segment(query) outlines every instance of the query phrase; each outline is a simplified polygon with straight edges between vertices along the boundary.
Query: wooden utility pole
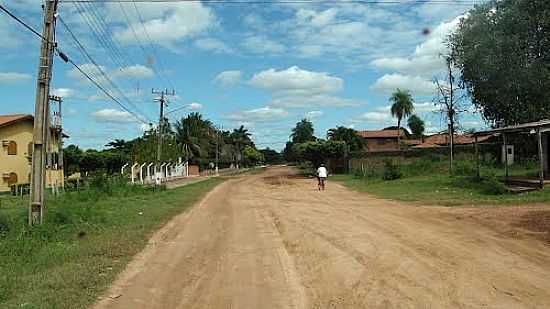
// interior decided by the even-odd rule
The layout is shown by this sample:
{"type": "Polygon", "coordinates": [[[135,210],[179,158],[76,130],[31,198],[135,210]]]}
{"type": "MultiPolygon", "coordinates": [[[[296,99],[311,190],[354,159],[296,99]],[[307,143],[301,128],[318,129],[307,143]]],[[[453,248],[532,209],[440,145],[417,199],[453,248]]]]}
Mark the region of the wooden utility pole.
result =
{"type": "Polygon", "coordinates": [[[156,184],[160,186],[160,178],[159,174],[161,173],[160,166],[161,157],[162,151],[162,147],[164,120],[164,106],[167,102],[165,96],[171,95],[171,96],[175,95],[175,91],[173,89],[170,93],[167,89],[160,91],[155,91],[153,88],[152,94],[160,95],[160,98],[156,99],[160,104],[159,122],[158,129],[157,155],[155,172],[156,184]]]}
{"type": "Polygon", "coordinates": [[[44,216],[44,203],[46,154],[49,125],[49,94],[52,71],[54,48],[55,17],[59,0],[47,0],[44,9],[44,16],[43,39],[41,43],[40,59],[38,71],[35,107],[33,137],[33,147],[31,171],[31,179],[30,202],[28,220],[29,225],[42,224],[44,216]]]}

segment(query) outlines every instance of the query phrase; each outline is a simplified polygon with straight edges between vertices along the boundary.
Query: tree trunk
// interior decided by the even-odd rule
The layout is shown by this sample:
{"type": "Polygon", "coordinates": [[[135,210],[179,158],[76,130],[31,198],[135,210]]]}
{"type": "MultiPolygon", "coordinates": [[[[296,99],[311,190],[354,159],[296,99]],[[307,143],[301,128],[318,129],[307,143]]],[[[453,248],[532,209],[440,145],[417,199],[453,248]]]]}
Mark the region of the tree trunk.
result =
{"type": "Polygon", "coordinates": [[[398,129],[397,136],[398,150],[401,150],[400,137],[401,128],[400,124],[401,120],[402,119],[398,118],[398,129]]]}

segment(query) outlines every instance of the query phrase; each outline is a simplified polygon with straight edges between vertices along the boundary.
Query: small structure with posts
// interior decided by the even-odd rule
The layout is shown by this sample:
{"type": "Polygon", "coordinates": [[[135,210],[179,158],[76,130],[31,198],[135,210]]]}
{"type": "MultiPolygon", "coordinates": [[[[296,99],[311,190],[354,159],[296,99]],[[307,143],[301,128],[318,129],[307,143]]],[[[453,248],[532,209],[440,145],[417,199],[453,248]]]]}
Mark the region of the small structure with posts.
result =
{"type": "Polygon", "coordinates": [[[526,123],[510,126],[474,133],[476,154],[477,178],[481,177],[480,172],[480,165],[478,145],[478,138],[482,136],[492,135],[494,136],[498,135],[502,136],[503,152],[503,157],[505,172],[505,182],[510,185],[515,186],[519,189],[528,189],[533,187],[544,188],[544,185],[550,183],[550,173],[549,169],[550,163],[549,149],[550,141],[550,119],[546,119],[535,122],[526,123]],[[513,148],[508,142],[508,138],[512,135],[516,135],[521,133],[529,138],[535,138],[537,142],[538,172],[538,178],[520,177],[511,178],[509,174],[509,160],[513,159],[513,148]]]}

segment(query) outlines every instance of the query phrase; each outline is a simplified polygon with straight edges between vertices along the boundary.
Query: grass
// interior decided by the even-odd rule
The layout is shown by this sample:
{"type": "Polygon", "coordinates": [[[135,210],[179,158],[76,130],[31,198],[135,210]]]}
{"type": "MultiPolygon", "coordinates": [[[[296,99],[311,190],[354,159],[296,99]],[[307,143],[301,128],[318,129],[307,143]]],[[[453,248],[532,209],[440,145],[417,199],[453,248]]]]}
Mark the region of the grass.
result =
{"type": "MultiPolygon", "coordinates": [[[[402,177],[396,180],[383,181],[383,167],[379,167],[369,170],[365,176],[356,174],[352,175],[337,175],[330,178],[342,183],[346,186],[357,191],[366,192],[382,198],[411,202],[420,202],[425,204],[450,206],[463,205],[498,205],[536,203],[550,202],[550,189],[519,194],[503,193],[504,188],[496,179],[504,174],[502,169],[486,165],[482,167],[481,174],[487,176],[485,180],[480,182],[471,177],[476,173],[472,162],[464,161],[458,161],[456,165],[457,176],[452,177],[448,176],[446,161],[436,161],[424,159],[419,159],[399,166],[402,177]]],[[[515,166],[510,168],[510,175],[536,175],[536,169],[530,163],[523,166],[515,166]]]]}
{"type": "Polygon", "coordinates": [[[172,217],[190,207],[223,180],[219,179],[208,180],[171,190],[125,186],[118,188],[103,188],[79,192],[68,193],[57,199],[49,199],[45,225],[29,228],[26,224],[26,200],[13,197],[0,197],[0,308],[88,308],[109,285],[136,253],[143,249],[152,233],[159,228],[172,217]]]}

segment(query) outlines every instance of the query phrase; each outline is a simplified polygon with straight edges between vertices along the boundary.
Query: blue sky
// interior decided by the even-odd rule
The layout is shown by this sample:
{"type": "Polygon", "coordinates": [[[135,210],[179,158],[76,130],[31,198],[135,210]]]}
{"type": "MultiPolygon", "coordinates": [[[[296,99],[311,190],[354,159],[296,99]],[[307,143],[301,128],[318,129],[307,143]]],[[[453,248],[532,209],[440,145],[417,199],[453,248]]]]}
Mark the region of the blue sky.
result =
{"type": "MultiPolygon", "coordinates": [[[[100,77],[96,69],[78,50],[62,23],[57,26],[57,39],[60,49],[107,88],[146,122],[158,120],[158,104],[154,102],[151,88],[175,88],[177,95],[172,98],[167,110],[180,109],[168,115],[174,120],[192,111],[198,111],[226,130],[243,124],[254,134],[254,140],[262,147],[282,148],[294,123],[305,117],[313,121],[318,137],[324,137],[327,129],[340,125],[361,129],[376,129],[395,124],[389,113],[388,97],[396,88],[409,89],[415,98],[417,114],[426,121],[429,133],[444,129],[445,123],[431,101],[436,96],[432,79],[442,77],[444,66],[439,54],[445,53],[443,38],[455,29],[460,17],[472,6],[443,4],[412,4],[405,0],[400,4],[356,4],[346,3],[314,4],[267,4],[139,3],[136,9],[132,3],[84,4],[61,3],[60,15],[102,69],[132,104],[128,103],[100,77]]],[[[139,135],[146,126],[109,100],[70,66],[56,58],[51,92],[64,97],[65,128],[71,137],[68,142],[87,148],[100,147],[115,138],[129,139],[139,135]]],[[[39,41],[5,15],[0,15],[0,113],[33,113],[39,41]]],[[[0,0],[4,4],[37,29],[41,27],[41,0],[0,0]]],[[[485,127],[478,114],[468,112],[460,116],[464,129],[485,127]]]]}

